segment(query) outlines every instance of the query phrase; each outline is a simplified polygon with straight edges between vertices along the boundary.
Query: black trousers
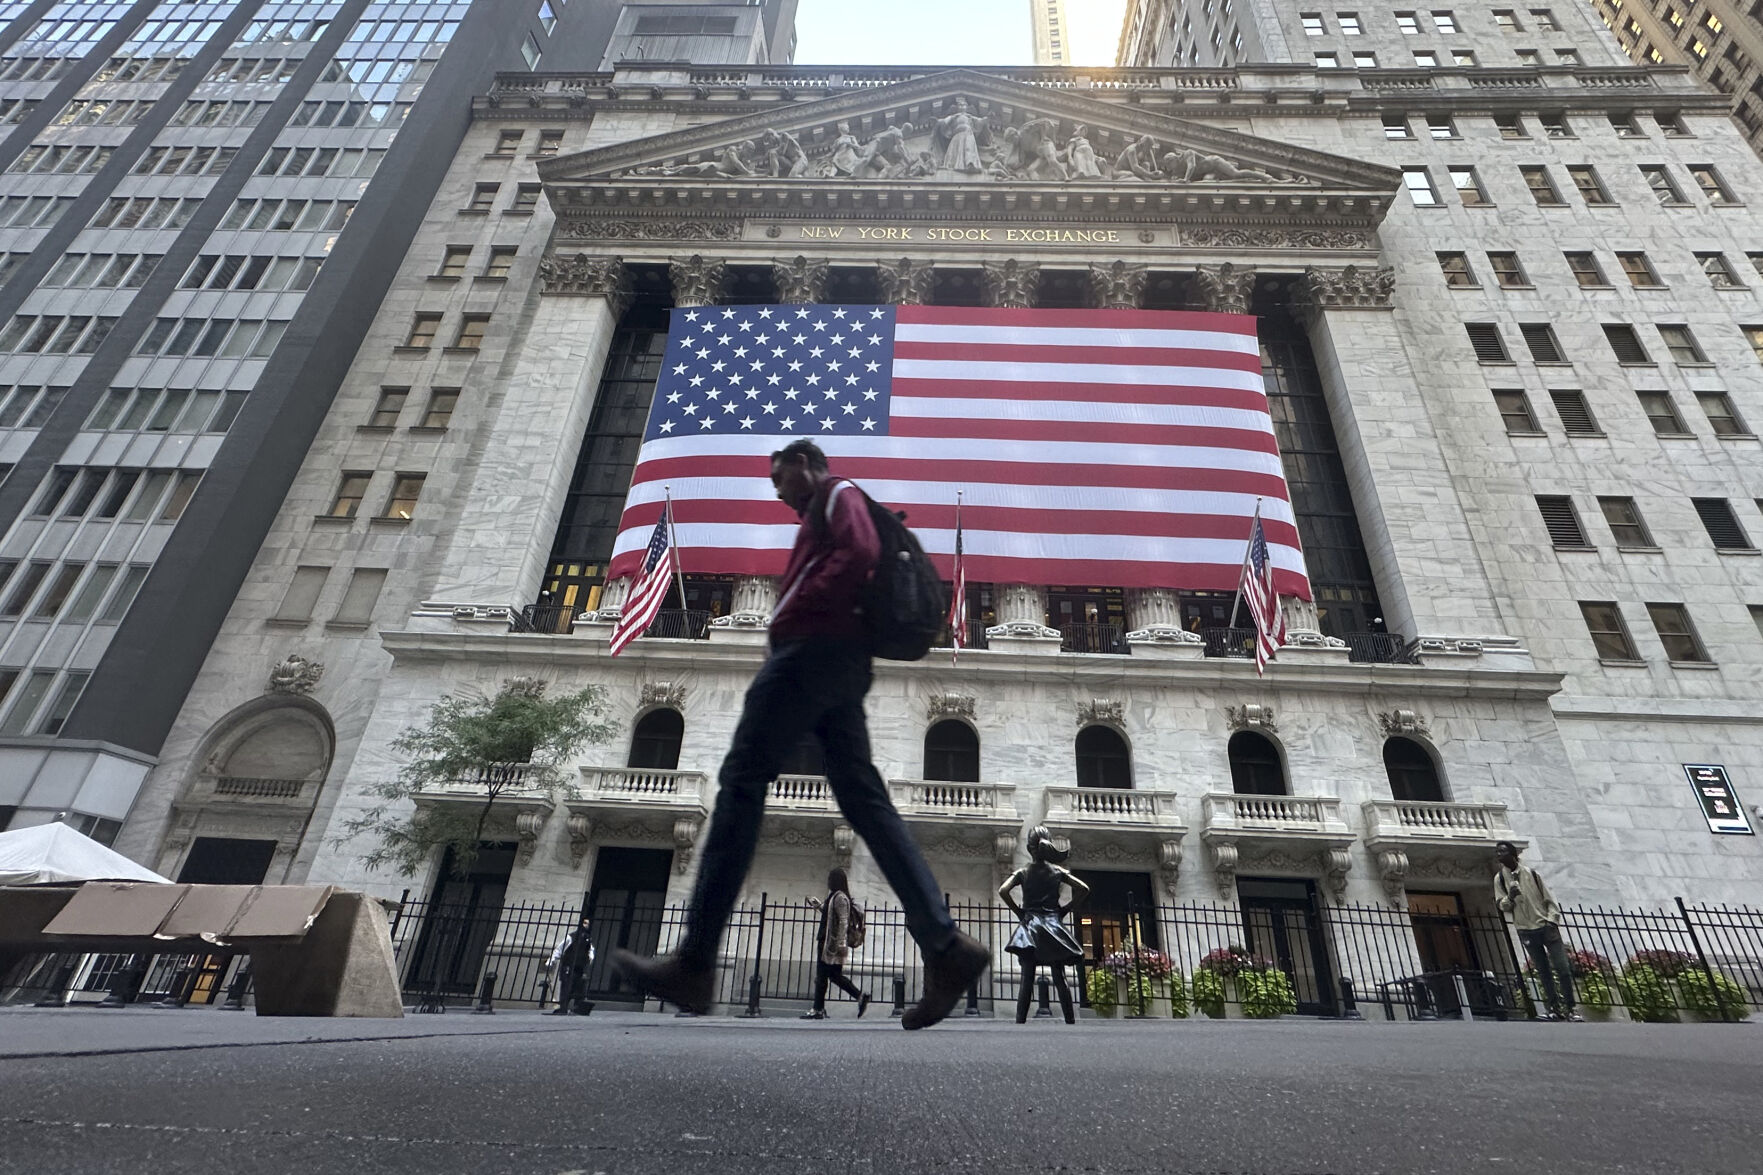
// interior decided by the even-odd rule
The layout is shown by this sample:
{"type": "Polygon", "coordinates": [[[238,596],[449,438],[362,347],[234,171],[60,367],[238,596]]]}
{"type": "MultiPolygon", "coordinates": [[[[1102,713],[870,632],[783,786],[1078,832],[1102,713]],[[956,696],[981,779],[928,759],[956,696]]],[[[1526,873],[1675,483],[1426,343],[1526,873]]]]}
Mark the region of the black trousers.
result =
{"type": "Polygon", "coordinates": [[[861,999],[864,993],[851,981],[844,977],[842,965],[817,961],[813,1009],[823,1011],[829,982],[854,999],[861,999]]]}
{"type": "Polygon", "coordinates": [[[957,932],[938,883],[892,802],[887,787],[873,765],[863,706],[872,678],[869,653],[857,642],[807,638],[774,649],[747,691],[731,748],[721,766],[716,802],[705,841],[679,956],[691,965],[711,968],[737,896],[755,856],[767,791],[804,735],[815,734],[823,748],[826,776],[842,814],[865,843],[903,906],[907,928],[927,958],[941,955],[953,942],[957,932]]]}
{"type": "Polygon", "coordinates": [[[1573,1012],[1576,1004],[1571,967],[1559,927],[1551,923],[1546,923],[1537,930],[1518,930],[1518,936],[1541,982],[1546,1002],[1551,1010],[1573,1012]]]}

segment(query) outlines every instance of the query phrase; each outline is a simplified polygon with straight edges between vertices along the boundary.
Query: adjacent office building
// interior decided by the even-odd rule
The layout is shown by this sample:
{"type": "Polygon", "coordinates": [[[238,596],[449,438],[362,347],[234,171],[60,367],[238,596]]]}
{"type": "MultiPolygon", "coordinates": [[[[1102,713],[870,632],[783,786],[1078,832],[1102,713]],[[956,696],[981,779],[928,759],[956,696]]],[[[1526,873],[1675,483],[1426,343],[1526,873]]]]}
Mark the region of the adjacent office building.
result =
{"type": "MultiPolygon", "coordinates": [[[[606,5],[592,0],[111,2],[33,2],[0,5],[0,553],[0,828],[61,817],[106,840],[126,814],[379,306],[470,123],[471,102],[502,70],[592,70],[610,58],[690,51],[706,62],[788,60],[794,5],[606,5]]],[[[531,213],[542,197],[534,161],[572,147],[564,124],[487,148],[495,162],[469,200],[484,224],[531,213]]],[[[343,585],[354,611],[369,612],[381,584],[368,574],[343,585]]],[[[459,349],[476,344],[469,328],[444,341],[459,349]]],[[[408,517],[403,497],[388,515],[408,517]]]]}
{"type": "Polygon", "coordinates": [[[1763,43],[1763,3],[1718,0],[1592,0],[1596,10],[1632,59],[1641,64],[1683,64],[1732,101],[1733,114],[1755,149],[1763,150],[1763,43]]]}

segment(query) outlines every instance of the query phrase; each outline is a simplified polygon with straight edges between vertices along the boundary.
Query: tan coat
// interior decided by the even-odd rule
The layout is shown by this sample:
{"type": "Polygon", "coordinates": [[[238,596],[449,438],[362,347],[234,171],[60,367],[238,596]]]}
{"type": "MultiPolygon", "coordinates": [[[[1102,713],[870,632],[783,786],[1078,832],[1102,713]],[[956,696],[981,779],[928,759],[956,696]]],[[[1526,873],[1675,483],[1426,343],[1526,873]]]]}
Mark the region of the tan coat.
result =
{"type": "Polygon", "coordinates": [[[824,922],[825,936],[821,944],[820,961],[826,964],[841,966],[846,962],[849,952],[847,944],[851,904],[849,897],[841,892],[830,893],[826,904],[824,922]]]}

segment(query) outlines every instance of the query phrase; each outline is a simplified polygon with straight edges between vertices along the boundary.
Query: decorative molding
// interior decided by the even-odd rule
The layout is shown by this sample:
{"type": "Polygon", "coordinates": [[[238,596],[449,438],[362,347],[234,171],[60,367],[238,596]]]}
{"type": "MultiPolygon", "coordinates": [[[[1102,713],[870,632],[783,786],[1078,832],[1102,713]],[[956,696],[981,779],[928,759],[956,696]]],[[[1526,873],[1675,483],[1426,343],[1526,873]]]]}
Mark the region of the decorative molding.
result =
{"type": "Polygon", "coordinates": [[[621,315],[628,307],[633,295],[622,257],[595,257],[585,254],[564,254],[552,253],[540,260],[539,270],[544,295],[600,296],[606,299],[615,317],[621,315]]]}
{"type": "Polygon", "coordinates": [[[1351,869],[1352,859],[1349,849],[1328,846],[1320,851],[1320,861],[1326,883],[1338,900],[1344,897],[1347,883],[1347,876],[1351,869]]]}
{"type": "Polygon", "coordinates": [[[1182,226],[1176,231],[1181,244],[1195,247],[1268,250],[1299,249],[1370,250],[1373,246],[1372,233],[1366,230],[1346,229],[1256,228],[1215,226],[1182,226]]]}
{"type": "Polygon", "coordinates": [[[1039,263],[1007,259],[1000,261],[982,261],[982,277],[989,305],[1002,308],[1031,308],[1035,303],[1038,291],[1039,263]]]}
{"type": "Polygon", "coordinates": [[[1400,908],[1403,904],[1406,880],[1409,872],[1409,861],[1405,852],[1397,848],[1383,848],[1376,853],[1379,877],[1392,904],[1400,908]]]}
{"type": "Polygon", "coordinates": [[[1007,869],[1014,861],[1018,841],[1016,832],[1011,831],[999,831],[993,837],[993,859],[996,864],[1007,869]]]}
{"type": "Polygon", "coordinates": [[[528,810],[518,812],[515,817],[514,828],[519,844],[517,852],[517,864],[524,865],[530,863],[539,837],[549,812],[528,810]]]}
{"type": "Polygon", "coordinates": [[[643,681],[639,691],[639,706],[663,706],[678,709],[682,709],[685,693],[685,686],[677,681],[643,681]]]}
{"type": "Polygon", "coordinates": [[[829,265],[823,260],[813,260],[801,255],[787,261],[773,261],[772,269],[779,302],[787,304],[809,304],[823,301],[829,265]]]}
{"type": "Polygon", "coordinates": [[[927,719],[933,721],[943,718],[958,717],[974,721],[976,708],[976,697],[969,695],[947,692],[933,694],[928,697],[926,707],[927,719]]]}
{"type": "Polygon", "coordinates": [[[324,665],[296,654],[290,654],[271,670],[266,686],[266,693],[300,696],[309,695],[318,684],[324,672],[324,665]]]}
{"type": "Polygon", "coordinates": [[[572,868],[579,869],[590,845],[594,829],[593,819],[587,814],[579,812],[572,812],[567,819],[566,826],[569,842],[570,859],[572,868]]]}
{"type": "Polygon", "coordinates": [[[1295,294],[1300,304],[1315,310],[1350,309],[1388,310],[1393,308],[1392,296],[1395,285],[1395,273],[1392,267],[1365,267],[1349,265],[1338,269],[1315,267],[1308,268],[1296,284],[1295,294]]]}
{"type": "Polygon", "coordinates": [[[644,219],[567,217],[561,221],[561,236],[567,239],[662,241],[695,241],[699,240],[732,241],[740,239],[742,232],[742,222],[733,220],[710,220],[644,219]]]}
{"type": "Polygon", "coordinates": [[[1184,846],[1180,839],[1161,840],[1157,846],[1157,864],[1159,871],[1163,873],[1169,886],[1173,886],[1177,880],[1184,856],[1184,846]]]}
{"type": "Polygon", "coordinates": [[[1216,841],[1211,844],[1210,848],[1215,879],[1221,895],[1227,899],[1236,898],[1236,875],[1240,860],[1240,855],[1236,844],[1226,841],[1216,841]]]}
{"type": "Polygon", "coordinates": [[[677,874],[683,876],[691,871],[695,846],[703,824],[702,819],[696,816],[682,816],[675,820],[672,829],[672,838],[675,848],[674,868],[677,874]]]}
{"type": "Polygon", "coordinates": [[[1175,625],[1154,625],[1126,633],[1124,639],[1130,644],[1158,644],[1203,645],[1205,640],[1200,634],[1187,631],[1175,625]]]}
{"type": "Polygon", "coordinates": [[[1427,722],[1414,711],[1403,709],[1394,709],[1376,714],[1385,736],[1411,735],[1430,736],[1430,732],[1427,722]]]}
{"type": "Polygon", "coordinates": [[[1227,313],[1249,314],[1256,275],[1252,268],[1239,267],[1230,261],[1218,266],[1198,266],[1194,279],[1195,286],[1210,310],[1227,313]]]}
{"type": "Polygon", "coordinates": [[[668,267],[675,305],[681,307],[713,305],[721,295],[726,271],[726,263],[720,258],[706,258],[695,254],[688,257],[670,258],[668,267]]]}
{"type": "Polygon", "coordinates": [[[832,849],[835,866],[849,869],[852,862],[856,840],[855,832],[849,825],[841,823],[834,826],[832,833],[832,849]]]}
{"type": "Polygon", "coordinates": [[[1413,856],[1408,859],[1408,873],[1410,877],[1472,882],[1485,882],[1491,880],[1494,862],[1491,843],[1481,855],[1464,854],[1413,856]]]}
{"type": "Polygon", "coordinates": [[[1056,629],[1029,621],[1014,621],[986,628],[987,639],[1016,637],[1063,640],[1063,633],[1056,629]]]}
{"type": "Polygon", "coordinates": [[[877,272],[884,303],[899,305],[923,305],[930,301],[933,293],[934,271],[930,263],[903,257],[895,261],[882,261],[877,263],[877,272]]]}
{"type": "Polygon", "coordinates": [[[1246,703],[1241,706],[1226,706],[1228,729],[1234,732],[1250,729],[1276,734],[1278,729],[1272,707],[1253,703],[1246,703]]]}
{"type": "Polygon", "coordinates": [[[776,596],[776,580],[768,576],[740,576],[735,579],[731,614],[711,620],[713,628],[758,630],[768,627],[776,596]]]}
{"type": "Polygon", "coordinates": [[[1316,630],[1288,628],[1287,635],[1283,642],[1282,646],[1336,649],[1348,648],[1347,642],[1339,638],[1327,636],[1316,630]]]}
{"type": "Polygon", "coordinates": [[[1136,308],[1140,305],[1148,276],[1148,266],[1115,261],[1111,263],[1091,263],[1089,276],[1095,299],[1101,307],[1111,309],[1125,309],[1136,308]]]}
{"type": "Polygon", "coordinates": [[[1123,724],[1123,703],[1117,700],[1093,698],[1087,701],[1078,703],[1076,710],[1076,724],[1081,727],[1093,723],[1104,723],[1118,726],[1123,724]]]}
{"type": "Polygon", "coordinates": [[[1471,656],[1480,656],[1485,650],[1484,640],[1473,638],[1456,638],[1429,636],[1417,637],[1416,645],[1419,652],[1423,654],[1455,654],[1471,656]]]}

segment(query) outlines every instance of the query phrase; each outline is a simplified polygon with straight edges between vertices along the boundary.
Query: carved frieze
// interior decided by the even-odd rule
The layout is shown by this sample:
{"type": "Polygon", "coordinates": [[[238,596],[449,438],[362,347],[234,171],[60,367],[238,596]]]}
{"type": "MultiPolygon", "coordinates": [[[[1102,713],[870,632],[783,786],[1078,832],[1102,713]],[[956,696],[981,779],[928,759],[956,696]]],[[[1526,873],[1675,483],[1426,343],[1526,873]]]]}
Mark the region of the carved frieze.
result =
{"type": "Polygon", "coordinates": [[[561,236],[574,239],[665,241],[683,241],[706,240],[729,241],[740,239],[742,224],[735,220],[580,218],[570,217],[561,222],[561,236]]]}
{"type": "Polygon", "coordinates": [[[975,718],[976,700],[974,696],[950,692],[932,694],[927,700],[927,719],[933,721],[953,717],[965,718],[971,721],[975,718]]]}
{"type": "Polygon", "coordinates": [[[1380,712],[1377,716],[1385,736],[1411,735],[1430,736],[1427,722],[1414,711],[1403,709],[1393,709],[1388,711],[1380,712]]]}
{"type": "Polygon", "coordinates": [[[690,872],[696,843],[703,824],[702,818],[694,816],[683,816],[675,820],[672,830],[672,837],[675,849],[674,867],[677,874],[684,876],[690,872]]]}
{"type": "Polygon", "coordinates": [[[539,834],[549,812],[529,811],[518,812],[515,817],[515,831],[518,843],[517,863],[524,865],[531,861],[539,834]]]}
{"type": "Polygon", "coordinates": [[[641,684],[639,695],[639,706],[655,706],[670,707],[676,709],[682,708],[685,691],[683,683],[671,681],[647,681],[641,684]]]}
{"type": "Polygon", "coordinates": [[[1038,263],[1009,259],[1001,261],[982,262],[982,275],[989,305],[1004,308],[1028,308],[1034,305],[1038,289],[1039,267],[1038,263]]]}
{"type": "Polygon", "coordinates": [[[1077,725],[1082,726],[1098,723],[1121,725],[1123,721],[1123,703],[1117,700],[1093,698],[1077,704],[1076,713],[1077,725]]]}
{"type": "Polygon", "coordinates": [[[1277,733],[1277,726],[1272,707],[1259,704],[1248,703],[1241,706],[1226,706],[1228,728],[1232,731],[1253,730],[1277,733]]]}
{"type": "Polygon", "coordinates": [[[901,258],[895,261],[883,261],[876,264],[883,302],[896,305],[924,305],[932,299],[934,275],[931,264],[907,258],[901,258]]]}
{"type": "Polygon", "coordinates": [[[1097,305],[1109,309],[1124,309],[1137,308],[1142,300],[1148,273],[1148,267],[1120,261],[1109,263],[1092,263],[1090,267],[1090,279],[1097,305]]]}
{"type": "Polygon", "coordinates": [[[721,295],[727,266],[723,260],[694,254],[688,257],[677,257],[669,259],[669,276],[672,287],[675,305],[683,307],[709,305],[715,303],[721,295]]]}
{"type": "Polygon", "coordinates": [[[1256,271],[1227,262],[1218,266],[1198,266],[1195,275],[1195,287],[1210,310],[1226,313],[1247,314],[1251,305],[1256,271]]]}
{"type": "Polygon", "coordinates": [[[779,301],[786,304],[812,304],[823,300],[828,267],[824,261],[798,256],[790,260],[773,262],[772,268],[779,301]]]}
{"type": "Polygon", "coordinates": [[[1409,862],[1405,851],[1395,848],[1384,848],[1376,853],[1379,877],[1392,904],[1401,907],[1406,881],[1409,871],[1409,862]]]}
{"type": "Polygon", "coordinates": [[[552,253],[540,261],[539,270],[543,294],[550,295],[599,296],[607,299],[615,315],[621,314],[628,305],[632,294],[623,260],[617,257],[595,257],[585,254],[566,254],[552,253]]]}
{"type": "Polygon", "coordinates": [[[1209,248],[1261,249],[1370,249],[1373,245],[1370,231],[1350,229],[1256,228],[1205,226],[1182,226],[1177,230],[1181,244],[1209,248]]]}
{"type": "Polygon", "coordinates": [[[1365,267],[1349,265],[1338,269],[1317,267],[1308,268],[1296,284],[1296,293],[1301,303],[1315,310],[1349,309],[1387,310],[1392,308],[1392,296],[1395,284],[1394,270],[1390,267],[1365,267]]]}
{"type": "Polygon", "coordinates": [[[301,696],[309,694],[318,684],[324,672],[324,664],[291,653],[271,670],[265,692],[301,696]]]}

